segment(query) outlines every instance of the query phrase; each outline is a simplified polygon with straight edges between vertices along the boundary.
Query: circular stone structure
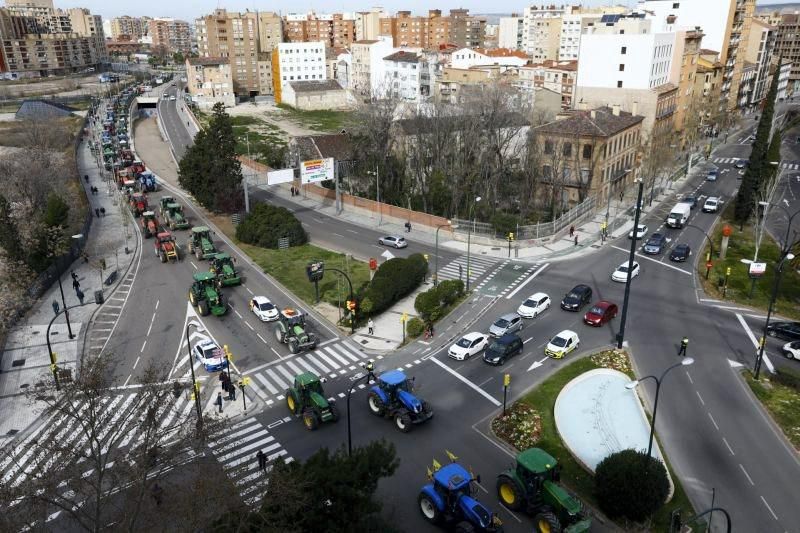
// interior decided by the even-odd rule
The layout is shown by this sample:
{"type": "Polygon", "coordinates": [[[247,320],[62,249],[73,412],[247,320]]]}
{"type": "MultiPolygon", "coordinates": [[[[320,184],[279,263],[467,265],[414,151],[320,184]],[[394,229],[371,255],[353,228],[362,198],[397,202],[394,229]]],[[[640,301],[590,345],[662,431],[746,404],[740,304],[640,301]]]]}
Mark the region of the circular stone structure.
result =
{"type": "MultiPolygon", "coordinates": [[[[568,383],[560,392],[555,402],[554,416],[557,429],[563,441],[574,457],[593,473],[599,462],[609,455],[626,449],[647,450],[650,431],[650,425],[636,392],[625,387],[631,380],[626,374],[615,370],[603,368],[585,372],[568,383]]],[[[654,440],[652,456],[662,459],[658,445],[654,440]]]]}

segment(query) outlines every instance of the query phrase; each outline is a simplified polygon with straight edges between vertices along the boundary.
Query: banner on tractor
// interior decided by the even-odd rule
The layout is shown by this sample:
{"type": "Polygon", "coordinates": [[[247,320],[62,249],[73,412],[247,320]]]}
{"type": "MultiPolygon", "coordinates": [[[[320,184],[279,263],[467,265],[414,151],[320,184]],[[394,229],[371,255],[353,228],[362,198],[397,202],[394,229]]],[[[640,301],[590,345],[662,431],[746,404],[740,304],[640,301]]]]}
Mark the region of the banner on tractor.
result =
{"type": "Polygon", "coordinates": [[[325,158],[327,159],[322,159],[306,161],[301,162],[301,181],[303,184],[320,182],[334,179],[334,158],[325,158]]]}
{"type": "Polygon", "coordinates": [[[294,168],[284,169],[267,172],[268,185],[275,185],[283,183],[291,183],[294,179],[294,171],[294,168]]]}

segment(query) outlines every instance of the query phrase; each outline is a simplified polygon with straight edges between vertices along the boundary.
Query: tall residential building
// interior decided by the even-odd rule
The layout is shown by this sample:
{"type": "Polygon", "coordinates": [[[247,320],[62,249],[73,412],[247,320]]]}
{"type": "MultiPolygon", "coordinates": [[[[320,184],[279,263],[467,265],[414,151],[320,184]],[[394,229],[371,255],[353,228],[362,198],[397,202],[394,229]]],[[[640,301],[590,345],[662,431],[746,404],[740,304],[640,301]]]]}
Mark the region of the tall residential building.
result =
{"type": "Polygon", "coordinates": [[[678,85],[677,104],[674,122],[675,131],[686,137],[685,126],[689,117],[696,105],[695,94],[695,80],[697,73],[703,34],[701,30],[679,31],[676,41],[676,51],[672,69],[672,81],[678,85]]]}
{"type": "Polygon", "coordinates": [[[791,70],[787,90],[788,94],[791,95],[800,91],[800,15],[796,13],[792,14],[784,14],[780,16],[780,21],[777,27],[775,50],[775,54],[782,58],[787,62],[791,62],[791,70]]]}
{"type": "Polygon", "coordinates": [[[388,16],[381,7],[373,7],[370,11],[358,12],[355,15],[355,38],[357,41],[366,40],[375,40],[380,34],[380,18],[388,16]]]}
{"type": "Polygon", "coordinates": [[[189,24],[188,22],[171,18],[155,18],[148,21],[148,33],[152,41],[151,46],[154,48],[163,46],[167,53],[173,53],[178,52],[185,53],[191,51],[192,46],[192,42],[189,24]]]}
{"type": "Polygon", "coordinates": [[[281,103],[282,91],[288,83],[296,81],[317,81],[326,79],[325,42],[294,42],[280,43],[273,49],[271,57],[272,61],[272,74],[274,98],[276,103],[281,103]]]}
{"type": "Polygon", "coordinates": [[[148,25],[149,17],[133,17],[127,16],[117,17],[110,20],[110,34],[112,39],[116,41],[120,40],[120,36],[130,36],[129,40],[136,41],[148,34],[148,25]]]}
{"type": "Polygon", "coordinates": [[[395,17],[380,18],[380,35],[390,35],[393,39],[393,46],[398,47],[437,49],[450,45],[454,45],[458,48],[468,46],[482,46],[485,32],[486,20],[481,17],[474,17],[469,14],[467,9],[451,9],[448,16],[443,16],[440,9],[430,9],[427,16],[412,16],[410,11],[398,11],[395,17]]]}
{"type": "Polygon", "coordinates": [[[235,98],[229,61],[225,58],[203,57],[205,58],[189,58],[185,60],[187,76],[187,86],[192,101],[202,109],[211,109],[217,102],[221,102],[225,107],[235,107],[235,98]]]}
{"type": "Polygon", "coordinates": [[[523,46],[523,38],[524,22],[522,18],[513,13],[511,17],[502,17],[499,19],[498,40],[498,47],[503,48],[507,48],[521,50],[523,46]]]}
{"type": "Polygon", "coordinates": [[[552,60],[557,59],[559,47],[562,18],[565,13],[564,7],[550,6],[539,6],[533,5],[525,8],[523,15],[523,50],[531,56],[535,61],[552,60]]]}
{"type": "Polygon", "coordinates": [[[351,71],[349,75],[349,87],[352,92],[360,97],[369,97],[385,92],[386,77],[382,59],[392,54],[393,49],[391,36],[382,36],[375,40],[356,41],[351,47],[351,71]]]}
{"type": "Polygon", "coordinates": [[[744,50],[745,60],[755,65],[755,73],[751,91],[745,105],[755,106],[765,98],[769,88],[771,77],[771,66],[777,65],[778,57],[774,55],[777,33],[777,28],[773,27],[758,19],[753,19],[750,28],[747,46],[744,50]]]}
{"type": "Polygon", "coordinates": [[[578,60],[578,56],[580,49],[580,43],[582,34],[590,32],[593,27],[601,20],[602,15],[594,13],[565,13],[562,17],[559,38],[558,61],[573,60],[578,60]]]}
{"type": "Polygon", "coordinates": [[[234,91],[237,95],[254,95],[259,93],[258,50],[259,35],[257,14],[253,12],[240,13],[217,9],[211,14],[195,20],[196,36],[199,56],[229,59],[234,91]]]}
{"type": "Polygon", "coordinates": [[[548,60],[541,63],[520,67],[518,71],[519,87],[528,90],[536,88],[544,88],[558,93],[561,97],[561,109],[572,109],[577,75],[577,61],[554,61],[548,60]]]}
{"type": "Polygon", "coordinates": [[[258,12],[258,19],[259,52],[271,52],[275,46],[283,41],[283,20],[280,15],[273,12],[258,12]]]}
{"type": "Polygon", "coordinates": [[[340,48],[349,46],[355,39],[355,20],[341,13],[327,14],[317,14],[313,12],[305,14],[290,14],[286,16],[285,25],[286,42],[311,42],[322,41],[327,47],[340,48]]]}

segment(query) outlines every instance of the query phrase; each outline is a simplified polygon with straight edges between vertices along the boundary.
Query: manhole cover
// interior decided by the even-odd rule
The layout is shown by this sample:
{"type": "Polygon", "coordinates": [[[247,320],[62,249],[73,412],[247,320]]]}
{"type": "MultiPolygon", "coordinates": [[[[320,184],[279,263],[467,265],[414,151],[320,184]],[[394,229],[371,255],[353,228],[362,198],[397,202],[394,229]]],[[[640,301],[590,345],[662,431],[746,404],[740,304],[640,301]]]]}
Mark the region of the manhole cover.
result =
{"type": "Polygon", "coordinates": [[[366,340],[362,340],[359,342],[363,345],[367,345],[365,344],[369,341],[365,339],[366,340]]]}
{"type": "Polygon", "coordinates": [[[16,360],[13,360],[12,363],[12,367],[19,367],[24,365],[26,360],[24,359],[20,359],[16,360]]]}

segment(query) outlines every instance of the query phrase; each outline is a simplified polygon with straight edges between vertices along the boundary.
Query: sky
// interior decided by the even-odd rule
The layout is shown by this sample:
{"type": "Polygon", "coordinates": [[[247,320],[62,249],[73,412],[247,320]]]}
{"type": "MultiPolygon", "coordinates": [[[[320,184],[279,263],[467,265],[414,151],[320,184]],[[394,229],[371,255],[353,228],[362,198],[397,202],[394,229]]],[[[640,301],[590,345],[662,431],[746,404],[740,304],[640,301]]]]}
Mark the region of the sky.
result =
{"type": "MultiPolygon", "coordinates": [[[[531,2],[519,0],[382,0],[272,0],[268,2],[261,0],[173,0],[169,2],[162,0],[115,0],[111,3],[107,0],[54,0],[55,6],[60,8],[83,7],[90,9],[93,14],[99,14],[105,19],[123,15],[161,17],[171,17],[191,22],[197,17],[211,12],[218,7],[233,11],[257,10],[268,11],[278,11],[283,14],[292,13],[301,13],[313,10],[323,13],[369,10],[373,6],[377,5],[392,13],[398,10],[410,10],[415,14],[424,14],[429,9],[440,9],[445,13],[452,8],[465,8],[476,14],[521,12],[528,4],[582,4],[588,6],[614,4],[633,6],[637,3],[633,0],[588,0],[569,2],[562,0],[542,0],[531,2]]],[[[795,3],[799,0],[771,0],[758,2],[758,4],[795,3]]]]}

